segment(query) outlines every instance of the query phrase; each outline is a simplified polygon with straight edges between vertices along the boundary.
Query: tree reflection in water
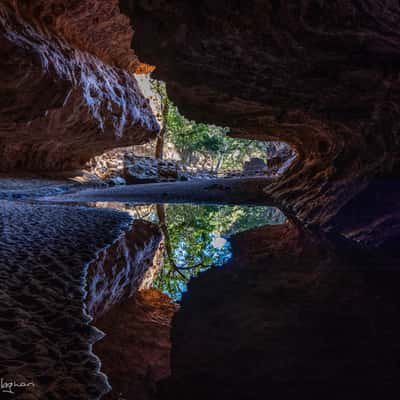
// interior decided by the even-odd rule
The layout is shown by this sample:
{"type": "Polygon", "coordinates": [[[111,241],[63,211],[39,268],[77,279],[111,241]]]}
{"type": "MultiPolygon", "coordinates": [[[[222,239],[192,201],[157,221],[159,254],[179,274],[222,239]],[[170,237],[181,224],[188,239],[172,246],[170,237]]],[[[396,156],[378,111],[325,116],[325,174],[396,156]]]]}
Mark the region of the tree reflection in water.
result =
{"type": "Polygon", "coordinates": [[[165,244],[165,250],[164,265],[154,283],[154,287],[171,296],[174,300],[178,301],[185,290],[189,279],[213,266],[219,266],[227,262],[231,256],[229,237],[234,234],[259,226],[284,223],[286,218],[278,209],[270,207],[222,206],[197,205],[157,205],[156,207],[159,224],[164,236],[165,244]]]}

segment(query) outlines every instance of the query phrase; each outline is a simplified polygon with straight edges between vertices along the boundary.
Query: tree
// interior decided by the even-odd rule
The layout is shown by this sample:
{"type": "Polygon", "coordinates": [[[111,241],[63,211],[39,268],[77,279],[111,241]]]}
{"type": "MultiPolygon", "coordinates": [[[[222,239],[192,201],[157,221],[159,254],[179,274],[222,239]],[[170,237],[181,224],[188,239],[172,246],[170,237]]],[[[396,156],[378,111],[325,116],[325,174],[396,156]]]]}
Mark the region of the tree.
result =
{"type": "Polygon", "coordinates": [[[155,80],[151,80],[151,84],[154,91],[156,92],[160,99],[160,103],[162,124],[160,131],[157,136],[155,150],[155,158],[161,160],[163,159],[164,148],[165,134],[167,127],[167,119],[169,111],[169,100],[167,95],[166,86],[164,82],[155,80]]]}
{"type": "Polygon", "coordinates": [[[189,165],[199,162],[199,158],[203,158],[203,164],[209,163],[209,171],[213,173],[242,169],[244,162],[254,157],[266,158],[267,152],[267,142],[249,140],[234,138],[228,136],[229,128],[192,122],[186,119],[181,115],[176,107],[170,103],[167,119],[167,139],[174,144],[182,156],[184,163],[189,165]]]}
{"type": "Polygon", "coordinates": [[[225,263],[231,256],[229,241],[227,240],[230,235],[261,225],[283,223],[285,218],[277,209],[268,207],[218,206],[182,205],[157,206],[157,211],[160,227],[163,233],[165,244],[165,263],[163,268],[154,283],[155,287],[167,293],[174,299],[178,299],[190,278],[195,276],[213,266],[225,263]]]}
{"type": "Polygon", "coordinates": [[[165,143],[173,143],[181,156],[184,165],[199,169],[205,169],[214,174],[242,168],[244,162],[248,160],[252,157],[257,157],[266,158],[268,142],[257,141],[234,138],[228,136],[229,128],[191,121],[182,116],[177,108],[168,97],[165,83],[160,81],[152,80],[151,84],[154,91],[160,99],[161,116],[163,124],[156,141],[155,157],[158,159],[163,159],[163,151],[165,143]]]}

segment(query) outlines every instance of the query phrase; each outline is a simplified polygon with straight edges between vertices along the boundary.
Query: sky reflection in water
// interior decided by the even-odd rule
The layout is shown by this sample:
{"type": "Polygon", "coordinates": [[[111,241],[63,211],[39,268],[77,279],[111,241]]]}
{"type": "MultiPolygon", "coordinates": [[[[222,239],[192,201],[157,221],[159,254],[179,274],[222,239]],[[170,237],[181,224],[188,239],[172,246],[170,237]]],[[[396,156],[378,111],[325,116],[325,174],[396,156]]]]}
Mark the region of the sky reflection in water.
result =
{"type": "Polygon", "coordinates": [[[278,209],[270,207],[224,206],[194,205],[181,204],[164,206],[165,214],[166,236],[166,244],[165,265],[155,282],[154,286],[170,296],[178,302],[186,289],[188,280],[213,266],[220,266],[226,263],[232,255],[229,239],[231,235],[251,229],[259,226],[285,223],[286,217],[278,209]]]}
{"type": "Polygon", "coordinates": [[[232,256],[231,247],[229,239],[232,235],[260,226],[282,224],[287,219],[279,209],[272,207],[236,206],[220,205],[201,205],[179,204],[155,205],[156,204],[142,205],[115,203],[100,203],[95,203],[96,207],[111,207],[130,213],[133,218],[145,219],[159,225],[163,233],[165,243],[164,258],[164,265],[153,285],[176,301],[180,301],[182,293],[186,291],[188,280],[213,266],[220,266],[226,263],[232,256]]]}

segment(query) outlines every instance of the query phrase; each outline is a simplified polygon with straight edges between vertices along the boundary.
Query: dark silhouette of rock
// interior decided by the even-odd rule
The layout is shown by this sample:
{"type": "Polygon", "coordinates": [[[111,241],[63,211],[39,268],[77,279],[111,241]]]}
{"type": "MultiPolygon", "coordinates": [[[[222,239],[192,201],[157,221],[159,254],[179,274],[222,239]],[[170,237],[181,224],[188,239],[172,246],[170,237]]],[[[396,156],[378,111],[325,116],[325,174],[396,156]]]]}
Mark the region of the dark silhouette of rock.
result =
{"type": "Polygon", "coordinates": [[[243,169],[243,173],[246,175],[250,175],[253,173],[259,172],[264,170],[267,166],[267,165],[263,159],[257,158],[254,157],[244,163],[243,169]]]}
{"type": "Polygon", "coordinates": [[[267,396],[275,399],[312,398],[336,399],[342,396],[353,398],[377,398],[381,392],[398,394],[400,373],[398,361],[400,325],[397,320],[400,305],[398,260],[389,258],[383,253],[375,253],[357,248],[350,242],[334,235],[327,237],[320,232],[313,233],[288,224],[258,228],[231,238],[233,258],[227,265],[211,269],[190,282],[187,294],[183,295],[180,309],[173,319],[172,332],[171,377],[161,383],[162,399],[186,399],[189,392],[192,399],[259,399],[267,396]]]}

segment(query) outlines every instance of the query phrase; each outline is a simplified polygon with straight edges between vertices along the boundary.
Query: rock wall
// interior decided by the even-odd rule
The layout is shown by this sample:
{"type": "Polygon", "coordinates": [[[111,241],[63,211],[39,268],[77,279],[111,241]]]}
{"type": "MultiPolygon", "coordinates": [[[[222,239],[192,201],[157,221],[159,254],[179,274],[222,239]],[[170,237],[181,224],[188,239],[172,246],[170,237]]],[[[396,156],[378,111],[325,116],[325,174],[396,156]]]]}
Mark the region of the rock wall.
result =
{"type": "Polygon", "coordinates": [[[153,289],[138,292],[132,299],[114,307],[112,313],[106,315],[96,321],[96,326],[107,334],[105,338],[97,343],[94,348],[95,353],[99,356],[102,362],[102,369],[106,374],[113,389],[109,394],[105,396],[103,400],[117,400],[122,398],[142,400],[151,400],[157,398],[157,382],[170,376],[170,360],[171,342],[170,338],[171,320],[178,307],[169,297],[153,289]]]}
{"type": "Polygon", "coordinates": [[[121,15],[116,1],[79,1],[57,2],[6,0],[0,4],[0,70],[1,77],[0,116],[0,170],[64,170],[78,167],[93,156],[113,147],[143,143],[155,136],[160,127],[148,101],[141,92],[133,73],[147,73],[153,68],[140,63],[129,46],[132,36],[132,31],[126,18],[121,15]]]}
{"type": "Polygon", "coordinates": [[[138,55],[144,60],[158,66],[155,75],[167,82],[170,95],[183,113],[190,118],[231,127],[234,135],[252,139],[285,141],[296,149],[298,157],[281,179],[268,185],[264,190],[278,201],[287,213],[292,213],[306,223],[335,228],[360,240],[372,229],[381,232],[389,225],[395,227],[385,239],[389,240],[399,234],[398,206],[399,148],[400,82],[398,72],[400,57],[400,6],[397,0],[336,0],[327,2],[303,0],[277,1],[273,0],[229,1],[221,0],[196,2],[120,0],[121,10],[129,16],[136,31],[133,44],[138,55]],[[352,211],[345,206],[356,197],[358,210],[363,208],[364,222],[353,220],[350,226],[346,218],[336,219],[339,211],[346,216],[352,211]],[[387,185],[374,185],[381,191],[372,206],[361,193],[384,177],[387,185]],[[378,202],[386,198],[384,213],[378,202]],[[385,214],[385,224],[380,223],[385,214]]]}
{"type": "MultiPolygon", "coordinates": [[[[77,206],[54,205],[32,201],[10,201],[0,200],[0,207],[0,328],[1,342],[4,348],[0,356],[0,373],[4,382],[32,382],[33,386],[14,388],[16,399],[98,399],[111,389],[101,369],[100,360],[92,353],[92,345],[105,335],[97,329],[97,320],[116,321],[115,316],[122,317],[119,312],[121,303],[132,304],[138,291],[148,289],[162,264],[162,250],[161,233],[157,225],[138,218],[152,212],[152,207],[130,207],[138,210],[127,213],[120,203],[120,210],[113,210],[110,204],[98,208],[77,206]]],[[[169,328],[170,314],[175,308],[166,296],[156,293],[150,296],[137,295],[143,302],[142,316],[146,314],[147,302],[156,310],[149,315],[141,334],[146,331],[160,332],[158,338],[161,350],[158,363],[152,363],[151,357],[143,368],[144,375],[148,364],[153,365],[157,372],[158,379],[165,376],[160,373],[169,370],[169,328]],[[161,321],[158,328],[151,324],[157,312],[162,320],[164,310],[167,327],[161,321]]],[[[13,192],[13,188],[29,190],[22,197],[32,200],[32,192],[55,190],[55,182],[32,181],[26,180],[3,182],[2,194],[13,192]]],[[[153,350],[146,347],[144,354],[157,354],[158,348],[153,350]]],[[[138,314],[130,312],[129,317],[131,323],[138,314]]],[[[125,319],[118,321],[124,327],[125,319]]]]}
{"type": "Polygon", "coordinates": [[[142,287],[145,280],[147,286],[152,283],[145,277],[154,275],[154,271],[159,270],[161,260],[156,255],[161,242],[161,232],[157,226],[149,222],[141,220],[135,220],[129,230],[122,233],[114,243],[100,251],[87,267],[86,288],[87,292],[86,299],[87,313],[97,319],[104,315],[115,305],[131,297],[142,287]]]}

